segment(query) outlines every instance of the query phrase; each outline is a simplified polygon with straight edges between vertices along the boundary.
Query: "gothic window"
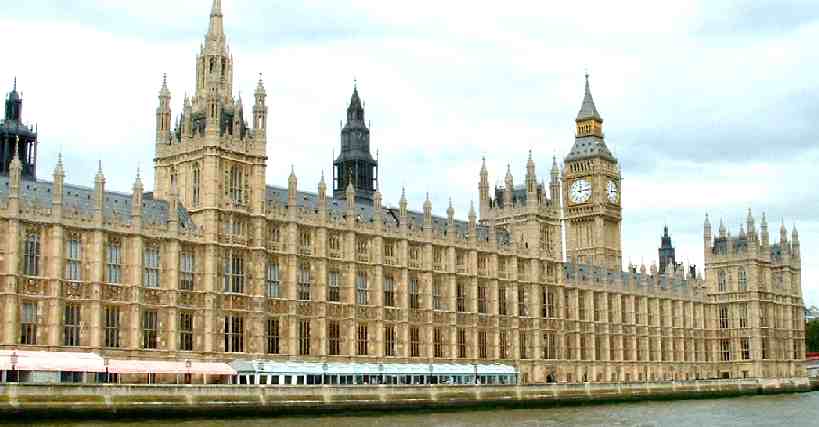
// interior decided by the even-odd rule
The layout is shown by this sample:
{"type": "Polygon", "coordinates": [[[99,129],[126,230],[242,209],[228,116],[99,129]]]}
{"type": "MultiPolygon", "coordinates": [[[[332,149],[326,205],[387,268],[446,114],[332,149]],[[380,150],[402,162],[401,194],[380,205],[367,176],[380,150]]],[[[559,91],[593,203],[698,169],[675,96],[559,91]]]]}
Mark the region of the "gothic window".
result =
{"type": "Polygon", "coordinates": [[[505,359],[509,358],[509,347],[508,336],[507,331],[499,331],[499,359],[505,359]]]}
{"type": "Polygon", "coordinates": [[[728,306],[725,304],[721,304],[719,307],[719,325],[720,329],[728,329],[729,325],[728,314],[728,306]]]}
{"type": "Polygon", "coordinates": [[[437,277],[433,278],[432,291],[432,301],[434,310],[444,310],[444,305],[442,301],[443,300],[441,279],[437,277]]]}
{"type": "Polygon", "coordinates": [[[721,339],[720,342],[721,359],[724,361],[730,361],[731,359],[730,344],[730,339],[721,339]]]}
{"type": "Polygon", "coordinates": [[[553,360],[558,358],[557,353],[557,340],[558,338],[555,332],[551,331],[544,332],[543,345],[543,358],[547,360],[553,360]]]}
{"type": "Polygon", "coordinates": [[[726,292],[727,290],[727,275],[725,271],[724,270],[720,270],[718,274],[718,291],[721,292],[726,292]]]}
{"type": "Polygon", "coordinates": [[[25,345],[37,345],[37,307],[36,303],[27,302],[22,304],[21,309],[21,333],[20,344],[25,345]]]}
{"type": "Polygon", "coordinates": [[[433,331],[433,340],[434,358],[441,358],[445,357],[444,352],[444,343],[445,339],[443,330],[439,327],[435,327],[433,331]]]}
{"type": "Polygon", "coordinates": [[[739,313],[739,328],[748,328],[748,307],[747,303],[741,303],[737,306],[739,313]]]}
{"type": "Polygon", "coordinates": [[[750,341],[750,337],[742,337],[741,340],[741,347],[742,359],[745,360],[750,360],[751,356],[750,346],[751,347],[750,341]]]}
{"type": "Polygon", "coordinates": [[[420,357],[420,331],[418,327],[410,327],[410,357],[420,357]]]}
{"type": "Polygon", "coordinates": [[[420,292],[419,288],[418,279],[416,276],[411,276],[409,279],[409,304],[411,309],[420,309],[420,292]]]}
{"type": "Polygon", "coordinates": [[[241,315],[231,314],[224,317],[224,351],[229,353],[244,352],[244,319],[241,315]]]}
{"type": "Polygon", "coordinates": [[[747,273],[745,269],[744,268],[740,268],[738,274],[738,280],[739,290],[742,291],[747,291],[747,273]]]}
{"type": "Polygon", "coordinates": [[[357,355],[362,356],[366,356],[368,353],[368,326],[360,323],[357,327],[357,355]]]}
{"type": "Polygon", "coordinates": [[[519,330],[519,342],[520,358],[523,359],[528,359],[528,355],[527,350],[528,349],[527,342],[527,336],[526,331],[521,330],[520,332],[519,330]]]}
{"type": "Polygon", "coordinates": [[[581,292],[578,304],[579,314],[579,320],[583,321],[588,320],[586,315],[587,313],[586,309],[587,299],[587,295],[581,291],[581,292]]]}
{"type": "Polygon", "coordinates": [[[484,314],[488,313],[488,290],[487,286],[483,285],[478,285],[478,312],[484,314]]]}
{"type": "Polygon", "coordinates": [[[413,245],[409,247],[409,266],[412,268],[420,268],[421,264],[421,249],[417,246],[413,245]]]}
{"type": "Polygon", "coordinates": [[[179,289],[192,291],[194,288],[194,276],[195,260],[194,253],[189,249],[182,251],[179,258],[180,265],[179,268],[180,272],[179,277],[179,289]]]}
{"type": "Polygon", "coordinates": [[[467,358],[466,331],[464,328],[457,328],[457,340],[458,354],[458,358],[467,358]]]}
{"type": "Polygon", "coordinates": [[[368,280],[366,272],[358,272],[356,276],[356,303],[359,305],[368,305],[369,301],[368,280]]]}
{"type": "Polygon", "coordinates": [[[245,276],[244,269],[244,257],[239,253],[230,251],[226,251],[224,258],[223,285],[225,293],[235,293],[240,294],[244,293],[245,276]]]}
{"type": "Polygon", "coordinates": [[[281,237],[280,228],[279,224],[275,223],[268,223],[268,239],[272,249],[278,250],[280,246],[278,246],[281,242],[281,237]]]}
{"type": "Polygon", "coordinates": [[[384,354],[388,357],[392,357],[396,356],[396,330],[395,326],[391,325],[386,325],[384,330],[385,338],[385,350],[384,354]]]}
{"type": "Polygon", "coordinates": [[[620,298],[620,319],[621,323],[625,324],[628,323],[628,316],[626,308],[627,300],[625,295],[621,295],[620,298]]]}
{"type": "Polygon", "coordinates": [[[80,306],[75,304],[66,304],[64,308],[63,330],[64,346],[80,346],[80,306]]]}
{"type": "Polygon", "coordinates": [[[358,238],[356,242],[357,246],[357,260],[360,262],[369,262],[369,239],[363,238],[358,238]]]}
{"type": "Polygon", "coordinates": [[[279,267],[278,263],[276,259],[269,259],[266,268],[266,294],[268,298],[280,298],[280,290],[279,267]]]}
{"type": "Polygon", "coordinates": [[[462,313],[466,311],[466,294],[465,285],[462,283],[456,283],[456,301],[457,311],[462,313]]]}
{"type": "Polygon", "coordinates": [[[395,281],[393,275],[387,272],[384,277],[384,306],[390,307],[394,307],[396,305],[395,296],[395,281]]]}
{"type": "Polygon", "coordinates": [[[335,270],[330,270],[328,273],[328,295],[327,299],[331,302],[340,302],[340,273],[335,270]]]}
{"type": "Polygon", "coordinates": [[[120,240],[116,238],[110,238],[106,248],[106,282],[116,284],[121,283],[122,279],[121,269],[122,259],[122,248],[120,240]]]}
{"type": "Polygon", "coordinates": [[[299,232],[299,253],[303,255],[312,255],[312,229],[301,229],[299,232]]]}
{"type": "Polygon", "coordinates": [[[24,274],[28,276],[39,276],[39,267],[41,247],[40,246],[40,234],[36,231],[27,232],[24,249],[24,274]]]}
{"type": "Polygon", "coordinates": [[[271,354],[280,354],[280,320],[277,318],[268,318],[266,324],[266,353],[271,354]]]}
{"type": "Polygon", "coordinates": [[[488,339],[486,330],[480,330],[478,333],[478,349],[479,355],[478,355],[480,359],[488,359],[488,339]]]}
{"type": "Polygon", "coordinates": [[[179,319],[179,347],[180,351],[193,351],[193,313],[189,312],[181,312],[179,319]]]}
{"type": "Polygon", "coordinates": [[[303,356],[310,355],[310,338],[311,340],[310,319],[304,319],[299,322],[299,355],[303,356]]]}
{"type": "Polygon", "coordinates": [[[143,342],[142,349],[158,349],[158,315],[156,311],[148,310],[142,313],[143,342]]]}
{"type": "Polygon", "coordinates": [[[78,233],[70,233],[66,242],[66,254],[65,279],[71,281],[77,281],[81,280],[81,241],[78,233]]]}
{"type": "Polygon", "coordinates": [[[341,241],[338,233],[330,233],[328,237],[328,248],[329,256],[333,258],[341,258],[341,241]]]}
{"type": "Polygon", "coordinates": [[[120,320],[119,322],[120,311],[118,306],[107,306],[104,313],[105,319],[104,331],[105,337],[105,347],[110,348],[116,348],[120,347],[119,332],[120,320]]]}
{"type": "Polygon", "coordinates": [[[299,262],[298,281],[298,299],[302,301],[307,301],[311,300],[311,266],[309,262],[299,262]]]}
{"type": "Polygon", "coordinates": [[[518,304],[518,316],[528,316],[527,293],[527,289],[523,286],[519,286],[517,290],[518,304]]]}
{"type": "Polygon", "coordinates": [[[340,326],[338,321],[332,321],[328,321],[328,355],[341,355],[341,347],[340,343],[341,339],[340,326]]]}
{"type": "Polygon", "coordinates": [[[194,163],[192,167],[192,207],[195,208],[199,207],[200,201],[200,188],[201,174],[200,169],[198,163],[194,163]]]}
{"type": "Polygon", "coordinates": [[[147,244],[143,251],[144,270],[143,285],[146,288],[159,288],[160,284],[160,253],[159,246],[155,244],[147,244]]]}
{"type": "Polygon", "coordinates": [[[443,252],[443,248],[437,247],[433,247],[433,269],[439,271],[443,271],[444,267],[443,252]]]}
{"type": "Polygon", "coordinates": [[[244,203],[243,195],[244,179],[243,168],[238,165],[233,165],[230,167],[229,188],[229,195],[230,199],[234,205],[243,205],[244,203]]]}
{"type": "Polygon", "coordinates": [[[502,286],[498,286],[498,311],[499,315],[507,315],[507,307],[506,288],[502,286]]]}

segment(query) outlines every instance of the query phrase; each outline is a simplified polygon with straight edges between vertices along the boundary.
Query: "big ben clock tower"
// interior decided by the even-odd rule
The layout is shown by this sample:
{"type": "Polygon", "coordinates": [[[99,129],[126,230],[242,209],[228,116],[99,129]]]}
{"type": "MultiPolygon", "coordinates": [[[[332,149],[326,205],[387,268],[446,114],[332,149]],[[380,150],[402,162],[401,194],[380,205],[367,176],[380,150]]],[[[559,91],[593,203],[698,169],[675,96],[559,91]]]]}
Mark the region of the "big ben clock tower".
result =
{"type": "Polygon", "coordinates": [[[621,234],[621,178],[618,162],[606,146],[602,128],[603,120],[596,109],[589,87],[588,75],[586,75],[585,94],[581,108],[576,119],[576,133],[575,142],[565,161],[563,172],[563,206],[566,222],[567,257],[569,261],[606,267],[610,270],[620,271],[622,267],[621,234]]]}

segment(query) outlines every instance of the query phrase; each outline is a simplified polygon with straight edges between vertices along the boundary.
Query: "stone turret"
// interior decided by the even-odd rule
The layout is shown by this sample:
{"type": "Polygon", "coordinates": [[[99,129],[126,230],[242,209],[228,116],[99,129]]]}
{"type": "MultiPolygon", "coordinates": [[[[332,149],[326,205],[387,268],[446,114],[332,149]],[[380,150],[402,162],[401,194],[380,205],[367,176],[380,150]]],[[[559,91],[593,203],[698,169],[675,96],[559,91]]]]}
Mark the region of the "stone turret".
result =
{"type": "Polygon", "coordinates": [[[105,183],[106,181],[102,169],[102,163],[100,160],[99,163],[98,170],[95,177],[95,184],[94,188],[95,198],[94,217],[97,224],[102,224],[103,220],[103,212],[105,201],[105,183]]]}
{"type": "Polygon", "coordinates": [[[505,179],[505,184],[503,196],[504,197],[504,201],[503,208],[511,208],[513,205],[513,198],[514,184],[513,177],[511,173],[511,166],[512,165],[508,164],[505,179]]]}
{"type": "Polygon", "coordinates": [[[58,160],[53,173],[52,211],[53,214],[56,219],[60,219],[62,217],[63,209],[63,200],[64,182],[65,174],[63,165],[61,152],[58,156],[58,160]]]}
{"type": "Polygon", "coordinates": [[[479,191],[479,202],[480,218],[485,219],[488,217],[491,205],[489,189],[488,172],[486,165],[486,160],[485,156],[482,160],[482,164],[480,172],[479,191]]]}

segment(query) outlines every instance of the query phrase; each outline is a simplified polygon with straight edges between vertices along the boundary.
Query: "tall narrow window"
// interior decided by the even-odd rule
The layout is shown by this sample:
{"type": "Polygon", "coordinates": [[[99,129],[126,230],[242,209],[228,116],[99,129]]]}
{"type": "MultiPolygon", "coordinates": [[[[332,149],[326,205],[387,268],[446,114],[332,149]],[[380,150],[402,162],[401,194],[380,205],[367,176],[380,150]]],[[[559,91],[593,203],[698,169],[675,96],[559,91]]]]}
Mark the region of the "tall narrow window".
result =
{"type": "Polygon", "coordinates": [[[115,306],[107,306],[104,313],[105,317],[105,347],[110,348],[120,348],[119,332],[120,320],[119,322],[120,312],[119,307],[115,306]]]}
{"type": "Polygon", "coordinates": [[[750,348],[751,346],[750,341],[750,337],[742,337],[741,340],[741,347],[742,359],[745,360],[750,360],[751,358],[751,353],[750,348]]]}
{"type": "Polygon", "coordinates": [[[543,358],[547,360],[553,360],[558,358],[557,353],[557,337],[555,333],[551,331],[546,331],[548,332],[544,332],[543,345],[543,358]]]}
{"type": "Polygon", "coordinates": [[[518,304],[518,316],[528,316],[527,293],[527,289],[523,286],[519,286],[517,290],[518,304]]]}
{"type": "Polygon", "coordinates": [[[432,301],[434,310],[443,310],[442,295],[442,286],[440,278],[434,278],[432,288],[432,301]]]}
{"type": "Polygon", "coordinates": [[[727,275],[725,271],[721,270],[718,274],[718,291],[721,292],[726,292],[727,290],[727,275]]]}
{"type": "Polygon", "coordinates": [[[520,359],[528,359],[528,347],[527,336],[526,331],[521,330],[519,333],[519,341],[520,359]]]}
{"type": "Polygon", "coordinates": [[[487,286],[483,285],[478,285],[478,312],[484,314],[488,313],[488,290],[487,286]]]}
{"type": "Polygon", "coordinates": [[[37,307],[36,303],[23,303],[21,307],[21,333],[20,344],[25,345],[37,345],[37,307]]]}
{"type": "Polygon", "coordinates": [[[731,359],[730,348],[730,339],[721,339],[720,342],[720,346],[722,358],[723,361],[730,361],[731,359]]]}
{"type": "Polygon", "coordinates": [[[158,245],[150,244],[144,248],[144,269],[143,286],[146,288],[158,288],[160,285],[160,251],[158,245]]]}
{"type": "Polygon", "coordinates": [[[509,358],[509,348],[508,335],[506,331],[499,331],[499,358],[504,359],[509,358]]]}
{"type": "Polygon", "coordinates": [[[70,233],[67,241],[66,242],[66,254],[65,279],[71,281],[77,281],[81,280],[81,243],[79,234],[75,233],[70,233]]]}
{"type": "Polygon", "coordinates": [[[236,205],[243,205],[243,172],[241,167],[237,165],[232,165],[230,169],[229,192],[231,201],[236,205]]]}
{"type": "Polygon", "coordinates": [[[311,300],[311,265],[307,262],[303,262],[299,264],[298,279],[298,299],[302,301],[307,301],[311,300]]]}
{"type": "Polygon", "coordinates": [[[239,315],[227,315],[224,319],[224,352],[244,352],[244,318],[239,315]]]}
{"type": "Polygon", "coordinates": [[[334,321],[330,320],[332,321],[328,321],[328,354],[332,356],[341,355],[340,335],[341,337],[340,329],[340,325],[338,321],[334,321]]]}
{"type": "Polygon", "coordinates": [[[393,307],[396,305],[395,296],[395,283],[394,278],[392,274],[385,274],[384,279],[384,305],[388,307],[393,307]]]}
{"type": "Polygon", "coordinates": [[[420,349],[421,345],[420,334],[420,329],[417,327],[410,327],[410,357],[420,357],[420,349]]]}
{"type": "Polygon", "coordinates": [[[356,276],[356,303],[359,305],[369,305],[369,297],[367,272],[358,272],[356,276]]]}
{"type": "Polygon", "coordinates": [[[122,282],[121,266],[122,262],[122,258],[121,243],[119,239],[113,238],[108,241],[106,249],[106,279],[107,283],[118,284],[122,282]]]}
{"type": "Polygon", "coordinates": [[[362,356],[366,356],[368,353],[368,325],[359,324],[357,328],[357,355],[362,356]]]}
{"type": "Polygon", "coordinates": [[[502,286],[498,286],[498,311],[499,315],[507,315],[507,307],[506,288],[502,286]]]}
{"type": "Polygon", "coordinates": [[[195,260],[193,252],[189,250],[181,252],[179,260],[180,264],[179,283],[179,289],[184,290],[194,290],[194,276],[195,260]]]}
{"type": "Polygon", "coordinates": [[[266,293],[268,298],[280,298],[280,290],[279,267],[278,262],[274,259],[270,259],[272,260],[268,260],[266,271],[266,293]]]}
{"type": "Polygon", "coordinates": [[[457,311],[462,313],[466,311],[466,291],[464,283],[456,283],[456,305],[457,311]]]}
{"type": "Polygon", "coordinates": [[[467,358],[467,345],[466,330],[463,328],[457,328],[457,340],[458,354],[458,358],[467,358]]]}
{"type": "Polygon", "coordinates": [[[64,327],[63,334],[65,346],[80,346],[80,306],[75,304],[66,304],[64,310],[64,321],[63,323],[64,327]]]}
{"type": "Polygon", "coordinates": [[[224,270],[223,274],[224,292],[241,294],[244,293],[244,284],[245,280],[244,267],[244,259],[239,253],[227,252],[224,258],[224,270]]]}
{"type": "Polygon", "coordinates": [[[142,321],[143,331],[143,349],[154,349],[158,348],[158,317],[156,311],[143,311],[142,321]]]}
{"type": "Polygon", "coordinates": [[[303,356],[310,355],[310,344],[311,340],[310,319],[304,319],[299,322],[299,355],[303,356]]]}
{"type": "Polygon", "coordinates": [[[740,268],[738,272],[738,282],[739,290],[742,291],[747,291],[747,273],[745,269],[744,268],[740,268]]]}
{"type": "Polygon", "coordinates": [[[299,232],[299,253],[303,255],[312,255],[312,230],[308,228],[306,229],[301,229],[299,232]]]}
{"type": "Polygon", "coordinates": [[[179,347],[180,351],[193,351],[193,313],[189,312],[180,312],[179,321],[179,347]]]}
{"type": "Polygon", "coordinates": [[[445,346],[445,338],[443,329],[439,327],[435,327],[433,331],[433,338],[434,358],[441,358],[445,357],[444,344],[445,346]]]}
{"type": "Polygon", "coordinates": [[[411,309],[420,309],[420,293],[418,279],[414,276],[409,277],[409,303],[411,309]]]}
{"type": "Polygon", "coordinates": [[[268,318],[266,324],[266,353],[271,354],[280,354],[280,320],[277,318],[268,318]]]}
{"type": "Polygon", "coordinates": [[[198,163],[194,163],[192,169],[192,207],[195,208],[199,207],[200,201],[200,171],[198,163]]]}
{"type": "Polygon", "coordinates": [[[385,347],[385,356],[391,357],[396,356],[396,331],[395,326],[391,325],[386,325],[384,331],[385,335],[384,339],[385,347]]]}
{"type": "Polygon", "coordinates": [[[39,276],[39,271],[40,253],[41,249],[40,244],[40,235],[36,232],[29,232],[26,237],[24,251],[24,274],[28,276],[39,276]]]}
{"type": "Polygon", "coordinates": [[[728,314],[728,306],[724,304],[723,304],[719,306],[719,323],[720,329],[728,329],[729,325],[728,314]]]}
{"type": "Polygon", "coordinates": [[[478,333],[478,337],[479,359],[488,359],[488,347],[487,330],[480,330],[478,333]]]}
{"type": "Polygon", "coordinates": [[[739,328],[748,328],[748,307],[747,303],[741,303],[737,306],[739,314],[738,319],[739,317],[739,328]]]}
{"type": "Polygon", "coordinates": [[[328,271],[328,296],[327,298],[329,302],[340,302],[340,273],[334,270],[328,271]]]}

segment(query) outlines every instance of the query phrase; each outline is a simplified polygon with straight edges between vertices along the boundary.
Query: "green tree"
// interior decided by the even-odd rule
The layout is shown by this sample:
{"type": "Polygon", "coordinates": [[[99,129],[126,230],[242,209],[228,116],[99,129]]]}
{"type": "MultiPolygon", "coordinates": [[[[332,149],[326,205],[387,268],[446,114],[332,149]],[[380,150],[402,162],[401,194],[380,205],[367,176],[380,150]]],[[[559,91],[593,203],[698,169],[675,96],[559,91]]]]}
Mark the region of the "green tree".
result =
{"type": "Polygon", "coordinates": [[[819,320],[813,320],[808,322],[806,326],[805,336],[806,338],[806,352],[819,352],[819,320]]]}

